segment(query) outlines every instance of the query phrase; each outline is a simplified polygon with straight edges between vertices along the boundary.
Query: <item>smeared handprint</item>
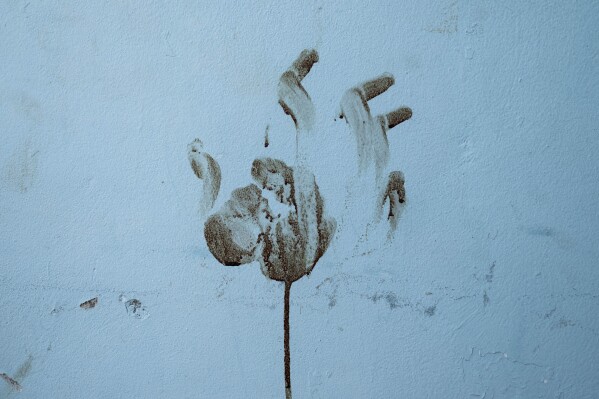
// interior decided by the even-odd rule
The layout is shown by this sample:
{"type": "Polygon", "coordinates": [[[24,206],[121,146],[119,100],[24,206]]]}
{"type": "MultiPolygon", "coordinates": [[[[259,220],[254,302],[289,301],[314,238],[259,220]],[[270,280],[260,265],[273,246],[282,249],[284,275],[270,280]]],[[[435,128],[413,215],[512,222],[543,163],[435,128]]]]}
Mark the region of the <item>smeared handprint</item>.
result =
{"type": "MultiPolygon", "coordinates": [[[[316,179],[304,155],[302,143],[308,138],[321,133],[315,130],[315,111],[311,98],[301,83],[319,59],[315,50],[304,50],[290,68],[281,75],[278,88],[279,105],[293,119],[296,129],[296,165],[290,166],[281,160],[272,158],[258,158],[252,162],[250,174],[254,182],[235,190],[219,210],[207,218],[204,228],[204,236],[210,252],[224,266],[237,266],[258,261],[265,277],[284,283],[284,365],[286,398],[291,399],[291,382],[289,337],[290,289],[295,281],[310,273],[329,247],[336,232],[337,222],[328,213],[316,179]],[[280,212],[274,212],[265,192],[272,192],[280,212]]],[[[403,107],[384,116],[371,117],[367,101],[388,89],[394,82],[392,75],[384,75],[347,91],[342,101],[342,117],[346,119],[355,136],[358,150],[359,172],[373,165],[376,170],[375,189],[379,192],[375,206],[382,208],[388,199],[390,208],[389,217],[394,227],[405,198],[403,173],[391,172],[387,181],[383,181],[382,174],[388,162],[387,130],[410,118],[411,109],[403,107]]],[[[204,208],[211,208],[220,187],[220,168],[214,159],[202,150],[199,142],[195,141],[190,146],[189,160],[196,175],[204,181],[204,208]]]]}

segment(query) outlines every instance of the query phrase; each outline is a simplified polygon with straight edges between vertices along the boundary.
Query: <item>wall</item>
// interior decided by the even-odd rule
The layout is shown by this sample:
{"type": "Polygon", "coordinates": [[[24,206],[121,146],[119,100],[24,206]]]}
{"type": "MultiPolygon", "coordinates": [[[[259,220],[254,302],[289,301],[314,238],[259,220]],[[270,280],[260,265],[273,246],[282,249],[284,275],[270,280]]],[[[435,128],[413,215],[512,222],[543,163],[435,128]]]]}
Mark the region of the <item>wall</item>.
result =
{"type": "Polygon", "coordinates": [[[11,1],[0,4],[0,338],[0,372],[20,383],[21,393],[0,379],[0,397],[55,398],[278,398],[283,396],[283,285],[265,278],[256,264],[229,269],[217,263],[205,246],[198,198],[203,186],[188,167],[187,144],[199,137],[222,167],[221,206],[234,188],[250,183],[251,160],[263,154],[293,160],[293,125],[276,104],[277,79],[304,47],[317,49],[321,58],[304,82],[316,105],[323,132],[315,167],[327,205],[343,221],[341,233],[310,276],[293,285],[291,304],[291,370],[295,398],[593,398],[599,389],[598,247],[599,99],[599,3],[544,1],[475,2],[453,0],[390,2],[274,2],[258,5],[175,2],[75,2],[11,1]],[[385,220],[362,238],[362,215],[344,211],[343,204],[355,171],[354,144],[343,121],[334,121],[344,90],[383,71],[395,74],[397,85],[371,103],[375,113],[408,104],[415,116],[389,133],[390,165],[405,173],[408,204],[392,240],[387,240],[385,220]],[[270,146],[262,146],[267,124],[270,146]]]}

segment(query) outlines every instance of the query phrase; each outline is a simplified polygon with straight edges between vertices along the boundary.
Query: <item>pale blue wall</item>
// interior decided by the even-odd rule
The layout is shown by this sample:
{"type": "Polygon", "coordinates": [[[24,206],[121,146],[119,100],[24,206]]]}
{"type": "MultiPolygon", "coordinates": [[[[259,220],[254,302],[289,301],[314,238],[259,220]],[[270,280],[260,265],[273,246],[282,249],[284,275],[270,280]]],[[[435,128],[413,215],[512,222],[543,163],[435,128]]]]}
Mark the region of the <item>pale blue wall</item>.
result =
{"type": "Polygon", "coordinates": [[[599,211],[599,3],[591,1],[448,1],[386,2],[273,2],[251,7],[232,2],[94,2],[4,1],[0,8],[0,369],[24,387],[18,394],[0,379],[0,397],[55,398],[279,398],[283,396],[282,285],[265,279],[254,264],[234,269],[220,266],[205,248],[197,202],[201,184],[192,174],[187,159],[187,144],[198,136],[222,166],[223,182],[218,207],[234,188],[250,182],[249,168],[255,156],[264,154],[289,159],[293,153],[293,127],[276,103],[276,79],[303,48],[315,47],[321,58],[305,82],[323,121],[322,153],[315,168],[322,172],[319,182],[332,212],[340,212],[352,171],[353,143],[343,123],[333,121],[343,90],[385,71],[395,74],[398,84],[372,105],[377,113],[405,104],[413,108],[415,117],[390,133],[391,165],[405,173],[409,202],[393,242],[386,243],[384,225],[357,246],[350,214],[344,231],[309,277],[294,284],[292,295],[292,375],[295,398],[595,398],[599,389],[599,211]],[[123,301],[136,298],[143,304],[142,313],[128,314],[123,301]],[[98,306],[84,311],[78,304],[97,296],[98,306]],[[268,151],[261,145],[266,124],[271,125],[268,151]]]}

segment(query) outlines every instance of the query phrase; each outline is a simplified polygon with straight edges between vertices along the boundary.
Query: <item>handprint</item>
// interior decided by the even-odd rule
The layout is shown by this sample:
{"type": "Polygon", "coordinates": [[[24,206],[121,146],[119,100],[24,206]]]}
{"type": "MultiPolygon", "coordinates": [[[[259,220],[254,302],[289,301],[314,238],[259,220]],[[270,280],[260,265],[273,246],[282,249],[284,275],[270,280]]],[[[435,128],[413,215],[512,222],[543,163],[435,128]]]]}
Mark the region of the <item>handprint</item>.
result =
{"type": "MultiPolygon", "coordinates": [[[[281,160],[272,158],[258,158],[253,161],[250,174],[255,182],[234,190],[229,198],[218,211],[209,216],[204,225],[204,236],[210,252],[224,266],[237,266],[258,261],[262,272],[267,278],[285,283],[284,306],[284,362],[286,399],[291,399],[291,384],[289,336],[290,290],[293,282],[310,273],[329,247],[337,228],[336,220],[327,214],[324,201],[305,153],[304,143],[322,132],[314,131],[315,111],[311,98],[301,83],[318,60],[316,50],[304,50],[290,68],[281,75],[278,87],[279,102],[284,112],[292,118],[296,129],[296,165],[290,166],[281,160]],[[273,193],[278,208],[285,210],[275,215],[263,190],[273,193]]],[[[382,208],[388,199],[390,208],[389,218],[393,227],[405,201],[404,180],[402,172],[392,172],[383,185],[382,174],[388,162],[388,145],[386,134],[388,130],[411,117],[411,110],[405,106],[383,116],[371,117],[367,101],[387,90],[394,82],[392,75],[384,75],[347,91],[342,100],[342,116],[348,123],[356,139],[359,173],[374,165],[376,175],[374,185],[379,192],[375,206],[382,208]]],[[[213,187],[206,194],[205,203],[211,208],[220,186],[220,169],[212,157],[201,150],[201,144],[194,142],[190,147],[189,159],[196,175],[205,181],[205,187],[213,187]]]]}

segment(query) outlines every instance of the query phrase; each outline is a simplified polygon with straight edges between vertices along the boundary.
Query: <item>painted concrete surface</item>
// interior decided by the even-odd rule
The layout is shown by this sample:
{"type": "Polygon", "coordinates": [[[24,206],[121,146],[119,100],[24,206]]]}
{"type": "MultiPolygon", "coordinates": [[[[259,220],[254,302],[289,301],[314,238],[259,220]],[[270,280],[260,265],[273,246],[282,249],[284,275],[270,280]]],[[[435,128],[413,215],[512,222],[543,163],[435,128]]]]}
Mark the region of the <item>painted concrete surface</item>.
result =
{"type": "Polygon", "coordinates": [[[222,206],[233,189],[250,183],[253,159],[272,156],[286,160],[295,157],[294,125],[277,104],[278,78],[303,49],[316,48],[320,59],[303,82],[314,103],[320,134],[308,143],[310,161],[327,206],[340,225],[333,243],[309,276],[294,283],[291,299],[291,370],[295,398],[594,398],[599,390],[599,244],[599,183],[599,30],[599,4],[592,2],[470,2],[466,1],[350,2],[275,2],[252,5],[174,2],[69,2],[13,1],[0,4],[0,383],[0,398],[283,398],[283,284],[264,278],[257,263],[226,269],[212,257],[203,238],[203,186],[189,167],[188,144],[197,138],[220,165],[222,177],[215,210],[222,206]],[[342,95],[349,87],[385,72],[395,75],[396,85],[370,103],[374,115],[406,104],[414,117],[389,132],[389,165],[404,173],[407,203],[392,238],[386,220],[367,226],[373,215],[360,209],[355,144],[345,122],[338,119],[342,95]],[[267,125],[269,146],[263,146],[267,125]]]}

